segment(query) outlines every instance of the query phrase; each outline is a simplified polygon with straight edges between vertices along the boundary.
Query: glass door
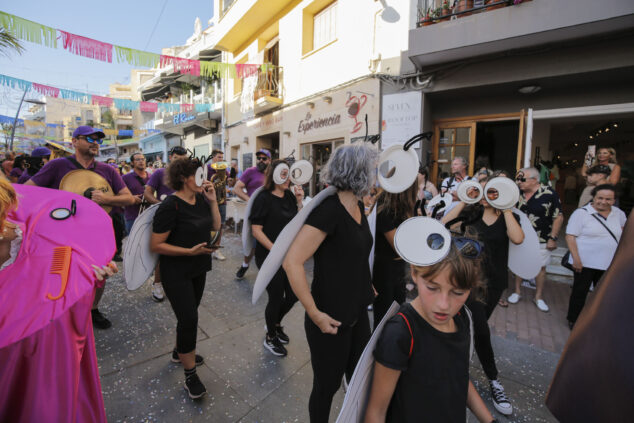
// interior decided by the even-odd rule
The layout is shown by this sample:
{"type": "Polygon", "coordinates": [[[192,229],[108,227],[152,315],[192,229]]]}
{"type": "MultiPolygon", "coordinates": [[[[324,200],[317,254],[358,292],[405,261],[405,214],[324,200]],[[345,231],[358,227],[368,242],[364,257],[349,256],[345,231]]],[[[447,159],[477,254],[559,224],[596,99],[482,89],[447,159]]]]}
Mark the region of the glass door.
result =
{"type": "Polygon", "coordinates": [[[431,170],[430,179],[437,184],[445,178],[451,175],[451,162],[456,157],[464,157],[469,163],[468,175],[473,173],[473,160],[475,143],[476,125],[475,121],[459,122],[444,123],[435,125],[433,147],[433,165],[431,170]]]}
{"type": "Polygon", "coordinates": [[[301,145],[301,158],[310,161],[314,168],[313,176],[307,191],[305,193],[306,196],[314,196],[326,187],[320,180],[322,169],[326,164],[333,150],[344,143],[344,140],[335,140],[333,141],[319,142],[301,145]]]}

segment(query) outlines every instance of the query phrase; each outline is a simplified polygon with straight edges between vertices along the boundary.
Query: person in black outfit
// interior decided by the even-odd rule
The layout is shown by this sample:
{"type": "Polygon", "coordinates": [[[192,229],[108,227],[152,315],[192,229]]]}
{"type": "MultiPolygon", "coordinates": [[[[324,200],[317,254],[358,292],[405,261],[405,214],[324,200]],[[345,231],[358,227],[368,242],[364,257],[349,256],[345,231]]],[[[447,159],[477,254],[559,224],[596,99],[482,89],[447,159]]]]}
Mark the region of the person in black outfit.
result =
{"type": "MultiPolygon", "coordinates": [[[[255,259],[259,269],[262,265],[279,234],[286,225],[297,213],[302,206],[303,191],[301,186],[294,186],[292,192],[289,188],[290,183],[288,163],[283,160],[274,160],[268,169],[265,178],[264,188],[254,200],[249,218],[251,222],[253,235],[256,240],[255,259]],[[275,182],[273,177],[275,169],[281,165],[286,165],[279,176],[285,181],[280,184],[275,182]]],[[[281,325],[281,321],[298,300],[291,289],[284,269],[280,268],[267,286],[268,302],[265,311],[267,334],[264,341],[264,346],[273,354],[279,356],[287,356],[287,349],[281,344],[288,344],[289,340],[281,325]]]]}
{"type": "MultiPolygon", "coordinates": [[[[515,214],[509,209],[501,210],[493,208],[484,197],[479,204],[467,206],[462,201],[442,219],[445,223],[460,215],[466,215],[472,213],[475,208],[483,208],[482,217],[468,227],[476,231],[478,239],[484,244],[484,257],[482,263],[482,273],[486,281],[485,303],[470,296],[466,303],[473,315],[474,328],[475,348],[485,373],[488,377],[494,406],[499,412],[505,415],[512,415],[513,408],[505,393],[504,389],[498,378],[498,370],[495,363],[495,358],[491,342],[488,321],[504,291],[508,286],[508,250],[509,240],[515,244],[521,244],[524,239],[524,233],[519,223],[519,216],[515,214]]],[[[483,189],[486,183],[491,179],[501,175],[497,172],[491,176],[484,179],[480,182],[483,189]]],[[[494,195],[498,193],[490,192],[483,195],[494,195]]]]}
{"type": "Polygon", "coordinates": [[[206,393],[206,389],[196,374],[196,366],[203,364],[203,358],[195,354],[198,319],[197,309],[200,303],[205,285],[206,273],[211,270],[211,231],[217,231],[220,227],[220,216],[213,184],[205,180],[201,186],[197,185],[195,173],[203,165],[197,160],[185,160],[172,161],[166,171],[168,184],[175,192],[167,197],[159,206],[154,217],[150,246],[152,251],[160,254],[159,263],[164,291],[177,318],[177,331],[176,348],[172,354],[172,361],[182,362],[185,373],[185,388],[193,399],[201,397],[206,393]]]}
{"type": "Polygon", "coordinates": [[[313,371],[313,385],[309,403],[310,422],[328,422],[332,399],[341,384],[344,373],[350,379],[359,358],[370,336],[369,318],[366,310],[374,297],[371,281],[369,257],[372,246],[372,236],[364,212],[364,204],[359,200],[369,193],[374,183],[377,155],[376,151],[362,143],[338,147],[333,153],[322,174],[322,182],[337,188],[336,194],[326,198],[311,213],[289,249],[283,265],[293,290],[306,310],[305,329],[310,351],[313,371]],[[314,275],[311,293],[308,286],[303,264],[314,255],[314,275]]]}
{"type": "Polygon", "coordinates": [[[374,328],[378,325],[394,300],[402,305],[406,298],[406,267],[404,262],[394,249],[394,237],[397,227],[404,221],[414,216],[414,211],[418,189],[418,184],[416,180],[410,188],[401,193],[395,194],[384,191],[378,196],[377,205],[375,251],[373,271],[373,285],[377,292],[373,305],[374,321],[374,328]]]}

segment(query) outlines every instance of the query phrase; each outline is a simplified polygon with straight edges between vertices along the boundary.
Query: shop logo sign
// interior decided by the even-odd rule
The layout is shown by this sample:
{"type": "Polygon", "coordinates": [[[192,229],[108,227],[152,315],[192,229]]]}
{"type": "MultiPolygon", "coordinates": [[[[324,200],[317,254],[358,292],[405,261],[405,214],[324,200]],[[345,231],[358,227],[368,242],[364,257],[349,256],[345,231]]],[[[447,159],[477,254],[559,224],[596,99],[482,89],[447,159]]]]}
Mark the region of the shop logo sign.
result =
{"type": "Polygon", "coordinates": [[[179,125],[177,124],[183,123],[196,119],[196,116],[193,115],[189,115],[185,113],[181,113],[179,114],[175,114],[173,118],[173,121],[174,125],[179,125]]]}
{"type": "Polygon", "coordinates": [[[341,114],[334,114],[327,117],[313,118],[309,111],[304,119],[299,122],[298,133],[303,133],[304,135],[311,130],[326,127],[335,126],[341,123],[341,114]]]}

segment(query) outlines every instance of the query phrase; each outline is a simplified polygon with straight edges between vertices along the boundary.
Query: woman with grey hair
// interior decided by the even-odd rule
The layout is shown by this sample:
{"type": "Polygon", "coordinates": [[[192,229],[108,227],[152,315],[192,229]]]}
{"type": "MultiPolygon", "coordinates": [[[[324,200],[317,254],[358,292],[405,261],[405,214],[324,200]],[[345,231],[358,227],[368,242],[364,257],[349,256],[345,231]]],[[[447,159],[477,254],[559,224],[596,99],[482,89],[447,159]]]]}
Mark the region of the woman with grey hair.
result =
{"type": "Polygon", "coordinates": [[[370,326],[366,308],[374,299],[368,258],[371,250],[373,241],[361,199],[373,187],[378,153],[366,144],[344,145],[336,149],[327,164],[322,176],[323,182],[337,188],[336,194],[328,197],[312,211],[288,251],[283,266],[294,292],[306,310],[305,329],[310,351],[314,377],[309,403],[309,414],[311,423],[328,421],[332,400],[340,385],[344,374],[350,380],[358,360],[370,336],[370,326]],[[310,257],[314,257],[314,277],[310,291],[303,265],[310,257]]]}

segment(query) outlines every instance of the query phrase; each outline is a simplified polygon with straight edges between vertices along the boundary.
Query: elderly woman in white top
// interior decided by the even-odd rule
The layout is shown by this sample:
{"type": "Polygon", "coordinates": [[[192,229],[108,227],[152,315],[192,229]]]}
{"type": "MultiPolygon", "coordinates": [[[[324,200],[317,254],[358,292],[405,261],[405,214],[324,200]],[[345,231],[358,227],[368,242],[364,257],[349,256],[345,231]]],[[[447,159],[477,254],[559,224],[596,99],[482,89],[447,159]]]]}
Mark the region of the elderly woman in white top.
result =
{"type": "Polygon", "coordinates": [[[613,206],[616,194],[614,186],[609,184],[596,186],[592,192],[592,202],[578,209],[571,215],[566,230],[566,240],[570,253],[570,262],[574,270],[574,282],[570,300],[567,318],[571,329],[576,321],[584,305],[590,287],[593,282],[597,284],[604,272],[609,266],[616,250],[626,219],[625,212],[613,206]]]}

